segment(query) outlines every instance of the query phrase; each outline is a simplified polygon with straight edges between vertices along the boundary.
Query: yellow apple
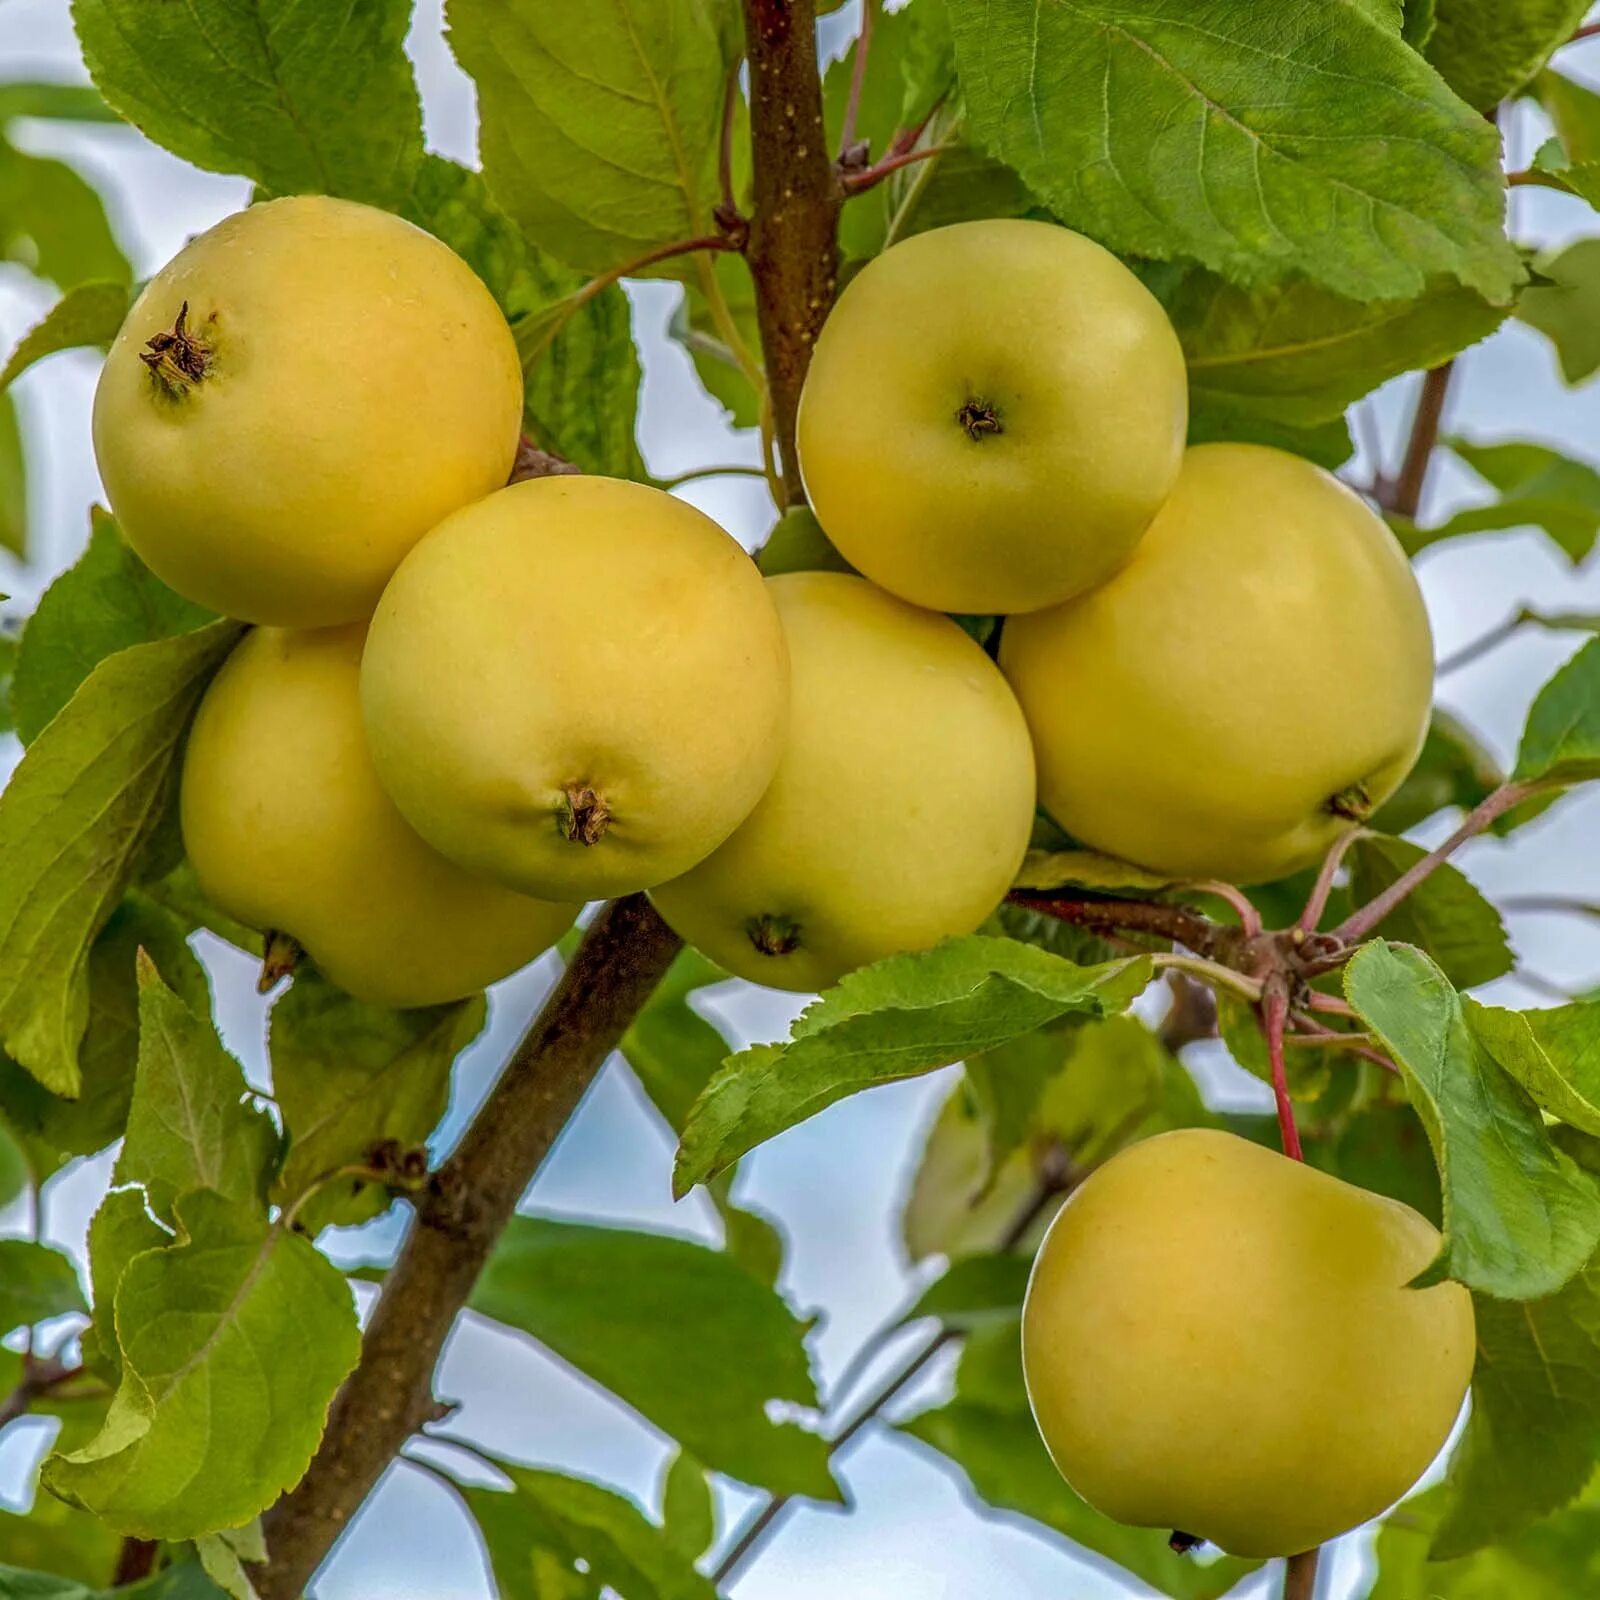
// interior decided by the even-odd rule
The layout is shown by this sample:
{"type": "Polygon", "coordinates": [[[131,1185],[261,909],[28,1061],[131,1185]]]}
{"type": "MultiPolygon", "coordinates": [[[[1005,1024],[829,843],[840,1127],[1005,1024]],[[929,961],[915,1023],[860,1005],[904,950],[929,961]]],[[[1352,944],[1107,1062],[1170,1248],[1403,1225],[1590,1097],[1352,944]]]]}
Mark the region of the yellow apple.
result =
{"type": "Polygon", "coordinates": [[[1023,1313],[1023,1362],[1033,1412],[1055,1463],[1076,1493],[1117,1522],[1186,1532],[1243,1557],[1272,1557],[1305,1551],[1374,1517],[1407,1492],[1443,1446],[1466,1393],[1476,1347],[1471,1297],[1460,1284],[1406,1287],[1440,1252],[1439,1233],[1417,1212],[1226,1133],[1185,1129],[1152,1137],[1122,1152],[1084,1182],[1057,1214],[1037,1255],[1023,1313]]]}
{"type": "Polygon", "coordinates": [[[780,622],[754,563],[732,538],[695,508],[649,486],[597,477],[560,476],[517,483],[449,517],[410,553],[386,590],[371,626],[361,674],[366,724],[379,775],[407,819],[435,847],[467,869],[526,892],[552,898],[594,899],[632,892],[676,876],[713,851],[753,809],[776,768],[788,711],[788,661],[780,622]]]}
{"type": "Polygon", "coordinates": [[[203,891],[220,910],[254,928],[289,933],[326,977],[360,999],[397,1008],[431,1004],[465,996],[512,973],[549,947],[572,923],[578,907],[538,901],[470,876],[432,850],[407,826],[377,781],[360,722],[359,675],[363,627],[322,630],[255,629],[245,636],[207,690],[190,734],[181,781],[181,820],[186,850],[203,891]]]}
{"type": "Polygon", "coordinates": [[[465,262],[432,236],[390,213],[345,200],[301,195],[250,206],[190,242],[142,291],[111,348],[96,393],[93,424],[95,455],[112,506],[131,545],[167,584],[194,601],[244,620],[303,628],[364,619],[405,551],[443,516],[505,483],[519,439],[523,382],[513,337],[493,298],[465,262]]]}
{"type": "Polygon", "coordinates": [[[1034,813],[1033,759],[1024,718],[1002,676],[978,644],[947,618],[912,607],[857,577],[805,571],[768,580],[790,646],[792,693],[788,733],[772,784],[751,815],[719,849],[687,874],[653,891],[652,899],[673,929],[728,970],[754,982],[800,991],[820,990],[859,965],[973,931],[1004,897],[1026,848],[1034,813]]]}
{"type": "Polygon", "coordinates": [[[1084,845],[1173,876],[1258,882],[1286,875],[1315,861],[1341,832],[1368,817],[1403,781],[1426,735],[1434,663],[1428,620],[1418,585],[1394,535],[1354,492],[1302,458],[1258,445],[1210,444],[1190,449],[1176,487],[1127,566],[1102,586],[1059,607],[1006,622],[999,659],[1028,717],[1038,759],[1041,806],[1084,845]]]}
{"type": "Polygon", "coordinates": [[[1176,479],[1187,426],[1187,379],[1180,345],[1159,303],[1119,260],[1091,240],[1051,223],[1005,219],[960,223],[915,235],[873,260],[850,282],[823,327],[806,380],[798,418],[798,456],[807,493],[826,532],[851,564],[874,582],[917,604],[952,613],[1024,612],[1058,603],[1101,581],[1125,561],[1176,479]]]}

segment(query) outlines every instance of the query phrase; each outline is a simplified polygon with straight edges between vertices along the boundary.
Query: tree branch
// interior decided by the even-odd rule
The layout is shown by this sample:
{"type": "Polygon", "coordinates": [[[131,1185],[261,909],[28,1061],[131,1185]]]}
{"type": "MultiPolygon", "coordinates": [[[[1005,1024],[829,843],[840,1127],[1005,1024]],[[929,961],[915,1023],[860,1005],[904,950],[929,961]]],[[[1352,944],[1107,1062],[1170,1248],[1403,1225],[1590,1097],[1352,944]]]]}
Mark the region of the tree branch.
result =
{"type": "Polygon", "coordinates": [[[1424,375],[1403,460],[1397,477],[1382,501],[1386,510],[1414,519],[1418,512],[1427,474],[1437,440],[1454,367],[1453,361],[1448,361],[1424,375]]]}
{"type": "Polygon", "coordinates": [[[754,210],[746,251],[756,289],[757,313],[772,407],[774,437],[789,505],[802,498],[794,442],[799,397],[814,343],[832,303],[837,285],[837,224],[842,195],[826,144],[815,33],[815,0],[743,0],[750,77],[754,210]]]}
{"type": "Polygon", "coordinates": [[[419,1199],[404,1247],[384,1286],[364,1335],[360,1362],[334,1401],[321,1447],[302,1481],[265,1520],[270,1561],[253,1575],[260,1600],[297,1600],[333,1544],[406,1439],[433,1414],[432,1375],[440,1350],[500,1232],[596,1073],[670,964],[681,944],[640,895],[606,905],[591,925],[551,998],[524,1036],[460,1144],[419,1199]]]}
{"type": "Polygon", "coordinates": [[[1011,891],[1009,901],[1092,931],[1136,933],[1171,940],[1204,957],[1225,960],[1234,955],[1243,941],[1243,931],[1214,921],[1185,905],[1086,895],[1076,896],[1023,888],[1011,891]]]}

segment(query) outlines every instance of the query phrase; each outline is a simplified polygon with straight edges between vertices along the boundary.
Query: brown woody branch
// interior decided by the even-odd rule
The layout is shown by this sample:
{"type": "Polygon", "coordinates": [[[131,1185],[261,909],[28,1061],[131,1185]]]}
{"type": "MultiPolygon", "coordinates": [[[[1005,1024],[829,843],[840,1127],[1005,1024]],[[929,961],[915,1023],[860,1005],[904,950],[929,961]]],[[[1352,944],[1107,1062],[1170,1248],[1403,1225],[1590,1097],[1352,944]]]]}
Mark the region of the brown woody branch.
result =
{"type": "Polygon", "coordinates": [[[1415,518],[1419,509],[1427,475],[1437,441],[1454,368],[1452,360],[1425,373],[1400,470],[1394,482],[1377,484],[1377,496],[1384,509],[1408,518],[1415,518]]]}
{"type": "Polygon", "coordinates": [[[1240,929],[1215,922],[1186,905],[1087,895],[1061,895],[1054,892],[1016,889],[1007,897],[1014,903],[1101,934],[1135,934],[1172,941],[1205,958],[1234,965],[1246,941],[1240,929]]]}
{"type": "Polygon", "coordinates": [[[359,1363],[334,1401],[321,1447],[303,1480],[265,1519],[270,1561],[253,1575],[260,1600],[295,1600],[409,1435],[436,1414],[431,1380],[440,1349],[499,1235],[552,1145],[599,1069],[676,954],[680,943],[640,895],[606,905],[590,927],[553,995],[520,1043],[458,1147],[422,1194],[402,1253],[388,1276],[365,1333],[359,1363]]]}

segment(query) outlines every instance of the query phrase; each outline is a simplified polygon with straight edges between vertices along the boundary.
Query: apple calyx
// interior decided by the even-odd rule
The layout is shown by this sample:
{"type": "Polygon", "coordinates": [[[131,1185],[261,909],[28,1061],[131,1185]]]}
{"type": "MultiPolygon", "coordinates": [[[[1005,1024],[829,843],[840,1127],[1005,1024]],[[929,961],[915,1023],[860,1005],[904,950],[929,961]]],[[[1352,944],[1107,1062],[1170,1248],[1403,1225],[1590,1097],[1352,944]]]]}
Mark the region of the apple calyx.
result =
{"type": "Polygon", "coordinates": [[[791,953],[800,946],[800,925],[791,918],[775,914],[764,913],[751,918],[745,926],[751,944],[759,953],[769,956],[783,956],[791,953]]]}
{"type": "Polygon", "coordinates": [[[564,827],[565,838],[588,848],[598,844],[605,833],[611,820],[611,813],[605,800],[591,785],[569,784],[565,790],[566,812],[564,827]]]}
{"type": "Polygon", "coordinates": [[[257,981],[257,993],[266,995],[282,980],[293,975],[304,960],[305,950],[293,936],[281,930],[272,929],[264,932],[262,959],[257,981]]]}
{"type": "Polygon", "coordinates": [[[1370,788],[1365,780],[1360,780],[1340,790],[1328,798],[1325,808],[1332,814],[1356,823],[1364,823],[1372,813],[1373,807],[1370,788]]]}
{"type": "Polygon", "coordinates": [[[1004,431],[999,410],[992,403],[977,397],[969,397],[955,413],[955,419],[972,440],[981,441],[986,435],[998,435],[1004,431]]]}
{"type": "Polygon", "coordinates": [[[189,305],[185,300],[180,307],[172,328],[158,333],[149,338],[139,356],[165,391],[173,395],[182,395],[205,378],[211,362],[211,348],[187,328],[189,305]]]}
{"type": "Polygon", "coordinates": [[[1206,1542],[1203,1538],[1180,1530],[1173,1530],[1168,1540],[1168,1547],[1177,1555],[1187,1555],[1195,1551],[1206,1542]]]}

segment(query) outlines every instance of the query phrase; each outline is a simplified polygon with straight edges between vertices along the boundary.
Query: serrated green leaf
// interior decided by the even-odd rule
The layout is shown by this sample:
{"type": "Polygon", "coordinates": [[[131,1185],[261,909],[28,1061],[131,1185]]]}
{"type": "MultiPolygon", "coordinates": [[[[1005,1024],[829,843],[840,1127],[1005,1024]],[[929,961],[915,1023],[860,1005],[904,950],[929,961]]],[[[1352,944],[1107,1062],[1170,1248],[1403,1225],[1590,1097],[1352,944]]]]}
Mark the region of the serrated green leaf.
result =
{"type": "Polygon", "coordinates": [[[225,1530],[200,1536],[195,1542],[195,1548],[205,1575],[231,1600],[258,1600],[246,1569],[246,1562],[260,1563],[265,1561],[267,1554],[259,1522],[253,1521],[242,1528],[225,1530]]]}
{"type": "Polygon", "coordinates": [[[67,1256],[53,1248],[31,1240],[0,1238],[0,1336],[61,1315],[86,1312],[87,1308],[74,1266],[67,1256]]]}
{"type": "Polygon", "coordinates": [[[973,1336],[961,1358],[954,1399],[897,1425],[900,1431],[940,1454],[964,1475],[984,1508],[1031,1519],[1123,1569],[1158,1593],[1180,1600],[1209,1600],[1224,1594],[1260,1564],[1228,1556],[1209,1564],[1171,1552],[1163,1531],[1120,1526],[1091,1508],[1071,1490],[1050,1461],[1028,1407],[1021,1371],[1019,1330],[1014,1320],[973,1336]]]}
{"type": "Polygon", "coordinates": [[[1350,404],[1401,373],[1438,364],[1492,333],[1508,314],[1508,307],[1492,305],[1474,290],[1444,278],[1431,283],[1413,300],[1363,301],[1345,298],[1303,278],[1247,290],[1194,267],[1161,297],[1184,348],[1189,375],[1191,409],[1209,414],[1208,427],[1214,431],[1226,421],[1275,428],[1310,429],[1339,420],[1350,404]]]}
{"type": "Polygon", "coordinates": [[[273,194],[328,193],[390,207],[403,200],[422,152],[421,106],[403,45],[412,10],[408,0],[349,0],[345,5],[308,7],[295,0],[190,0],[182,6],[145,4],[142,0],[73,0],[73,19],[90,74],[107,103],[157,143],[200,168],[250,177],[273,194]]]}
{"type": "Polygon", "coordinates": [[[947,1326],[965,1331],[992,1323],[1013,1322],[1019,1317],[1032,1265],[1031,1256],[1019,1253],[969,1255],[954,1261],[947,1271],[926,1288],[902,1319],[906,1323],[934,1317],[947,1326]]]}
{"type": "Polygon", "coordinates": [[[852,973],[808,1007],[794,1025],[788,1045],[758,1045],[732,1057],[699,1098],[686,1126],[674,1168],[674,1192],[680,1195],[727,1166],[746,1151],[858,1090],[923,1073],[1002,1044],[1064,1015],[1104,1016],[1123,1010],[1150,979],[1150,965],[1141,957],[1084,968],[1018,941],[975,935],[950,941],[924,953],[894,956],[852,973]]]}
{"type": "Polygon", "coordinates": [[[1485,113],[1530,80],[1558,46],[1568,40],[1588,9],[1589,0],[1517,0],[1513,5],[1501,0],[1435,0],[1434,23],[1426,48],[1426,58],[1464,101],[1485,113]]]}
{"type": "Polygon", "coordinates": [[[138,1256],[125,1268],[116,1298],[117,1327],[126,1365],[103,1434],[80,1450],[48,1459],[42,1476],[47,1488],[125,1533],[141,1538],[190,1539],[250,1520],[301,1477],[319,1440],[332,1396],[357,1359],[360,1343],[354,1304],[343,1276],[306,1241],[208,1190],[184,1196],[175,1207],[183,1242],[138,1256]]]}
{"type": "Polygon", "coordinates": [[[223,1048],[209,1015],[196,1014],[163,982],[152,961],[141,952],[139,968],[139,1042],[137,1072],[123,1145],[112,1179],[119,1184],[141,1184],[153,1214],[163,1222],[174,1223],[177,1198],[194,1190],[208,1190],[234,1204],[243,1215],[255,1210],[265,1217],[266,1193],[278,1154],[278,1134],[270,1118],[247,1100],[248,1087],[236,1060],[223,1048]]]}
{"type": "Polygon", "coordinates": [[[676,958],[622,1038],[619,1049],[652,1103],[673,1131],[680,1131],[691,1105],[728,1054],[728,1046],[720,1031],[691,1008],[688,997],[700,989],[726,981],[728,975],[696,950],[686,947],[676,958]]]}
{"type": "Polygon", "coordinates": [[[1600,1187],[1551,1141],[1535,1103],[1499,1066],[1468,1026],[1461,999],[1436,966],[1417,950],[1376,941],[1360,949],[1344,971],[1345,994],[1401,1070],[1410,1098],[1427,1130],[1441,1177],[1445,1245],[1422,1282],[1450,1276],[1483,1294],[1524,1302],[1553,1294],[1589,1261],[1600,1238],[1600,1187]]]}
{"type": "Polygon", "coordinates": [[[790,1423],[774,1423],[765,1415],[769,1401],[784,1400],[815,1407],[817,1398],[802,1341],[803,1329],[780,1298],[721,1252],[670,1236],[517,1215],[502,1237],[468,1301],[472,1309],[526,1333],[619,1398],[715,1470],[777,1492],[840,1499],[828,1469],[826,1441],[790,1423]]]}
{"type": "Polygon", "coordinates": [[[201,1012],[210,1008],[210,991],[205,974],[186,942],[184,928],[169,912],[134,891],[116,909],[88,953],[88,1022],[78,1057],[81,1079],[78,1097],[68,1100],[53,1094],[15,1064],[0,1057],[0,1115],[20,1141],[37,1181],[42,1182],[73,1157],[97,1153],[123,1134],[132,1095],[138,1048],[137,953],[144,949],[188,1007],[201,1012]]]}
{"type": "Polygon", "coordinates": [[[830,571],[851,573],[855,571],[827,537],[814,513],[806,505],[797,505],[782,513],[757,556],[757,564],[764,576],[771,577],[795,571],[830,571]]]}
{"type": "MultiPolygon", "coordinates": [[[[393,1012],[357,1001],[313,975],[300,975],[272,1010],[269,1035],[274,1092],[288,1140],[288,1152],[271,1194],[278,1205],[293,1206],[321,1179],[340,1168],[370,1163],[375,1146],[391,1140],[407,1151],[424,1145],[447,1109],[452,1063],[483,1027],[487,1008],[482,996],[447,1005],[393,1012]]],[[[295,1217],[313,1237],[324,1225],[362,1223],[386,1209],[391,1196],[381,1187],[353,1176],[320,1188],[296,1208],[295,1217]]]]}
{"type": "Polygon", "coordinates": [[[1029,849],[1014,881],[1015,886],[1041,892],[1067,888],[1084,888],[1100,891],[1131,890],[1158,891],[1171,887],[1174,879],[1087,849],[1064,850],[1029,849]]]}
{"type": "Polygon", "coordinates": [[[1411,300],[1435,277],[1451,277],[1497,303],[1508,299],[1519,268],[1502,231],[1503,186],[1494,131],[1454,96],[1396,35],[1355,4],[1263,8],[1252,0],[1214,4],[1198,19],[1189,0],[1153,0],[1134,13],[1112,0],[992,0],[991,5],[952,7],[957,56],[970,125],[981,141],[1017,169],[1060,219],[1124,254],[1164,259],[1188,256],[1234,280],[1258,283],[1297,274],[1358,300],[1411,300]]]}
{"type": "Polygon", "coordinates": [[[495,1460],[512,1483],[511,1492],[464,1486],[459,1489],[483,1536],[502,1600],[570,1600],[605,1590],[625,1600],[715,1600],[715,1589],[671,1542],[665,1530],[652,1523],[630,1499],[587,1480],[495,1460]]]}
{"type": "Polygon", "coordinates": [[[1554,346],[1564,380],[1569,386],[1580,384],[1600,369],[1600,239],[1580,239],[1555,255],[1537,262],[1542,281],[1524,290],[1515,309],[1518,317],[1544,334],[1554,346]]]}
{"type": "Polygon", "coordinates": [[[1513,1305],[1478,1297],[1475,1304],[1478,1348],[1469,1421],[1450,1463],[1448,1507],[1435,1535],[1431,1553],[1434,1559],[1455,1558],[1519,1534],[1538,1518],[1570,1502],[1584,1487],[1600,1458],[1600,1267],[1590,1264],[1558,1294],[1540,1301],[1513,1305]]]}
{"type": "Polygon", "coordinates": [[[15,404],[10,395],[0,392],[0,547],[25,560],[28,552],[28,490],[27,457],[15,404]]]}
{"type": "Polygon", "coordinates": [[[215,620],[215,614],[179,596],[153,575],[122,537],[113,518],[99,507],[92,509],[90,542],[76,563],[49,585],[24,630],[12,687],[12,706],[20,738],[29,744],[71,699],[88,675],[105,658],[131,646],[185,634],[215,620]]]}
{"type": "Polygon", "coordinates": [[[1297,427],[1275,421],[1268,411],[1245,410],[1215,405],[1204,399],[1191,404],[1187,440],[1189,444],[1236,441],[1261,444],[1299,455],[1333,472],[1354,454],[1354,443],[1344,417],[1307,427],[1297,427]]]}
{"type": "Polygon", "coordinates": [[[1430,1558],[1430,1541],[1451,1500],[1450,1486],[1441,1484],[1403,1503],[1380,1525],[1375,1547],[1379,1571],[1364,1600],[1568,1600],[1591,1591],[1600,1580],[1600,1508],[1591,1495],[1568,1510],[1534,1525],[1523,1534],[1459,1560],[1437,1561],[1430,1558]]]}
{"type": "Polygon", "coordinates": [[[131,270],[112,233],[100,195],[70,166],[60,160],[23,153],[0,136],[0,260],[14,262],[63,289],[94,280],[129,281],[131,270]]]}
{"type": "Polygon", "coordinates": [[[1431,544],[1472,533],[1538,527],[1576,564],[1590,552],[1600,527],[1600,472],[1543,445],[1518,440],[1486,445],[1454,437],[1443,441],[1451,451],[1500,492],[1500,498],[1485,505],[1464,508],[1433,529],[1410,527],[1397,529],[1408,554],[1414,555],[1431,544]]]}
{"type": "Polygon", "coordinates": [[[1466,1014],[1469,1026],[1501,1067],[1526,1089],[1545,1112],[1587,1133],[1600,1137],[1600,1005],[1585,1002],[1529,1011],[1504,1010],[1468,1000],[1466,1014]]]}
{"type": "Polygon", "coordinates": [[[131,1187],[110,1190],[92,1216],[88,1234],[89,1266],[93,1299],[93,1336],[85,1351],[85,1361],[115,1383],[120,1377],[122,1361],[115,1320],[116,1294],[127,1266],[134,1258],[150,1250],[167,1248],[173,1241],[172,1234],[160,1226],[151,1215],[143,1188],[131,1187]]]}
{"type": "Polygon", "coordinates": [[[449,40],[459,62],[477,83],[483,168],[494,196],[529,236],[567,265],[593,275],[619,267],[657,246],[709,233],[717,198],[717,159],[724,94],[732,61],[742,47],[735,12],[713,0],[626,0],[607,7],[551,8],[532,0],[448,0],[449,40]]]}
{"type": "Polygon", "coordinates": [[[7,864],[0,881],[0,1045],[48,1088],[71,1095],[82,1081],[77,1059],[89,1012],[88,958],[93,941],[115,907],[175,796],[177,750],[205,685],[239,637],[239,624],[221,621],[195,633],[134,647],[100,662],[67,705],[33,743],[0,797],[0,856],[7,864]]]}
{"type": "Polygon", "coordinates": [[[1530,710],[1513,773],[1514,780],[1573,783],[1600,776],[1600,638],[1586,643],[1541,689],[1530,710]]]}
{"type": "MultiPolygon", "coordinates": [[[[1462,989],[1477,986],[1511,971],[1515,963],[1499,912],[1458,869],[1447,863],[1437,869],[1393,910],[1376,930],[1387,940],[1418,946],[1428,954],[1452,984],[1462,989]]],[[[1408,840],[1368,832],[1358,839],[1350,854],[1352,898],[1356,904],[1363,904],[1388,887],[1427,852],[1408,840]]]]}
{"type": "Polygon", "coordinates": [[[0,372],[0,391],[8,387],[23,372],[40,360],[63,350],[89,345],[107,347],[123,322],[131,299],[127,284],[117,281],[92,281],[75,284],[17,343],[0,372]]]}
{"type": "Polygon", "coordinates": [[[710,1483],[704,1468],[694,1456],[680,1449],[671,1459],[664,1472],[662,1490],[662,1533],[669,1545],[691,1563],[709,1549],[715,1539],[716,1527],[715,1505],[710,1483]]]}
{"type": "MultiPolygon", "coordinates": [[[[692,280],[685,284],[685,295],[669,322],[668,333],[685,348],[706,391],[723,405],[731,426],[750,429],[759,425],[761,397],[727,339],[702,285],[692,280]]],[[[710,265],[729,315],[747,353],[756,361],[761,347],[756,310],[754,283],[742,253],[721,251],[710,265]]]]}
{"type": "Polygon", "coordinates": [[[1505,779],[1493,755],[1464,723],[1446,710],[1435,706],[1423,748],[1406,779],[1373,818],[1371,825],[1380,832],[1400,835],[1446,808],[1472,809],[1505,779]]]}

